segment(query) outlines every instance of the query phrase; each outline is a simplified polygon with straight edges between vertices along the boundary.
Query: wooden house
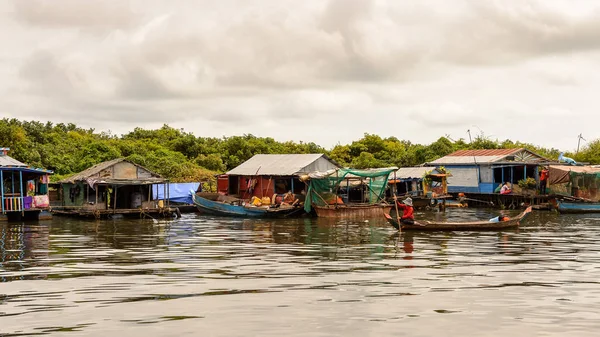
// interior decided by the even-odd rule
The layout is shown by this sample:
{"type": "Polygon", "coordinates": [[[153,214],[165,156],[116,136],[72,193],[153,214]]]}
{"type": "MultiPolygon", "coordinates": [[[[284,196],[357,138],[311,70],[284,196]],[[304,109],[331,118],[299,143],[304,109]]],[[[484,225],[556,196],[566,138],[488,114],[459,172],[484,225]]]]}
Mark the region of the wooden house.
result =
{"type": "Polygon", "coordinates": [[[48,213],[49,207],[48,187],[49,175],[54,172],[44,169],[31,167],[9,156],[8,157],[9,148],[2,147],[0,150],[0,188],[1,194],[0,199],[1,203],[0,210],[1,208],[0,220],[6,220],[26,218],[43,219],[52,216],[48,213]]]}
{"type": "Polygon", "coordinates": [[[53,207],[53,212],[65,215],[93,216],[97,218],[117,214],[129,214],[143,216],[159,215],[172,216],[178,209],[170,208],[168,190],[169,182],[156,173],[123,158],[103,162],[71,176],[58,182],[59,199],[53,207]],[[152,186],[159,183],[164,190],[162,194],[162,199],[159,199],[152,186]]]}
{"type": "Polygon", "coordinates": [[[255,196],[261,198],[266,196],[271,197],[275,194],[282,194],[291,191],[296,194],[299,194],[306,189],[306,184],[301,178],[311,172],[320,171],[326,171],[331,169],[340,168],[337,163],[323,154],[257,154],[245,162],[226,173],[227,181],[226,188],[223,181],[225,176],[220,176],[218,182],[219,190],[227,190],[227,194],[239,197],[245,199],[249,199],[255,196]]]}
{"type": "Polygon", "coordinates": [[[471,193],[492,194],[496,188],[505,181],[517,186],[519,180],[530,178],[538,180],[538,166],[549,163],[547,159],[526,149],[518,148],[512,149],[466,150],[460,150],[426,164],[426,165],[439,167],[444,166],[452,174],[448,178],[448,193],[471,193]]]}

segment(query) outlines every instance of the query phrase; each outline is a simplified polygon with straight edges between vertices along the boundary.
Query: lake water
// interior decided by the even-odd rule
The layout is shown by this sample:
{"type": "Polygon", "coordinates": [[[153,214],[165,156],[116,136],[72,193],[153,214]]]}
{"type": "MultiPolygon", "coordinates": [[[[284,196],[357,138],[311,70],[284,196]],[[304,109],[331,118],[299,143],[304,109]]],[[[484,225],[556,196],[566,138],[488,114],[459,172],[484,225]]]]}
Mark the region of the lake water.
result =
{"type": "MultiPolygon", "coordinates": [[[[379,219],[365,221],[334,221],[322,219],[253,220],[220,218],[189,214],[172,221],[130,220],[88,221],[58,217],[41,223],[0,224],[0,336],[54,335],[85,336],[403,336],[597,336],[600,330],[600,216],[590,215],[561,216],[552,212],[534,212],[519,229],[497,232],[399,233],[379,219]]],[[[488,218],[498,215],[498,211],[450,209],[444,214],[431,213],[418,216],[464,219],[488,218]]]]}

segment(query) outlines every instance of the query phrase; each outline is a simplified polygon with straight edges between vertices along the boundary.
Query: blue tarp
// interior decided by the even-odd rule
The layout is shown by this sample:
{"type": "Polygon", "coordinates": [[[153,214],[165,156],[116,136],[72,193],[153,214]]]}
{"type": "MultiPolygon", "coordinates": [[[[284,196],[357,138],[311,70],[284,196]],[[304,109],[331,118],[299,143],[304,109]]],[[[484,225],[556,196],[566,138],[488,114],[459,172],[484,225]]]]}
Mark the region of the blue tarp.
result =
{"type": "MultiPolygon", "coordinates": [[[[190,190],[196,191],[200,183],[169,183],[169,189],[168,194],[170,202],[175,202],[189,204],[193,204],[192,198],[190,194],[190,190]]],[[[153,184],[153,200],[159,200],[164,199],[164,189],[163,184],[153,184]]]]}

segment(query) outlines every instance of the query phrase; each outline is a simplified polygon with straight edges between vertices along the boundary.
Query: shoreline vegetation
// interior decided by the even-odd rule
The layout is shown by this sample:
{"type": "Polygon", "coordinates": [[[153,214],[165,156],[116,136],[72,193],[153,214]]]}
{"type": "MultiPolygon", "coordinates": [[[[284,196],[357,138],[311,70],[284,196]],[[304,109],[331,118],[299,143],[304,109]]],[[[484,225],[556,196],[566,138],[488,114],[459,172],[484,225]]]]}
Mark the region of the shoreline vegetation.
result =
{"type": "MultiPolygon", "coordinates": [[[[214,175],[228,171],[257,154],[324,153],[341,165],[357,168],[366,168],[395,166],[402,167],[419,165],[436,159],[458,150],[469,149],[524,148],[556,161],[561,151],[509,140],[491,140],[483,134],[478,135],[470,143],[461,138],[455,141],[442,137],[428,145],[417,144],[394,137],[383,138],[377,135],[365,133],[363,137],[349,144],[339,144],[328,150],[314,143],[280,142],[268,137],[258,137],[251,134],[218,138],[197,136],[191,133],[165,125],[158,129],[151,130],[136,128],[131,132],[121,135],[81,128],[74,124],[28,121],[4,118],[0,122],[0,146],[11,148],[10,156],[34,167],[42,167],[56,172],[51,179],[56,181],[107,160],[124,157],[153,171],[174,182],[214,181],[214,175]]],[[[586,144],[577,154],[564,153],[579,162],[600,163],[600,138],[586,144]]]]}

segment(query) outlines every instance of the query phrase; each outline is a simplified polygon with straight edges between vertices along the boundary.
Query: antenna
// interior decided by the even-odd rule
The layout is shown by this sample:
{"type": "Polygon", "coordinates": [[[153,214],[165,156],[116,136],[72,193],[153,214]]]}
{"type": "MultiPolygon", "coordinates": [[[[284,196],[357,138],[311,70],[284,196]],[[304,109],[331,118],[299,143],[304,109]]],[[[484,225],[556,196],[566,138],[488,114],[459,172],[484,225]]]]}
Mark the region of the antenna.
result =
{"type": "Polygon", "coordinates": [[[586,139],[582,137],[582,136],[581,132],[578,136],[578,142],[577,151],[576,153],[580,152],[579,151],[580,145],[580,141],[582,140],[586,141],[586,139]]]}

